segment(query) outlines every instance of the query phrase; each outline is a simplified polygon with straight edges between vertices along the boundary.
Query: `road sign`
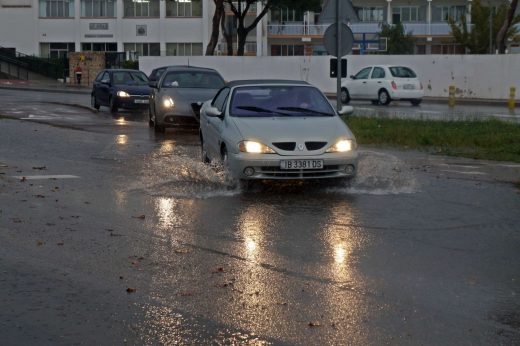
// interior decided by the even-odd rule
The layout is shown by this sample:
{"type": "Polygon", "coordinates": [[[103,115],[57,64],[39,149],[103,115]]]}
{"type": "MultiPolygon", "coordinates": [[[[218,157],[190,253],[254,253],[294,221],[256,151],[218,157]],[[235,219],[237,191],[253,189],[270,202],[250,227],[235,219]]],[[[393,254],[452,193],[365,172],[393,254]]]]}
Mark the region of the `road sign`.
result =
{"type": "MultiPolygon", "coordinates": [[[[339,57],[349,54],[352,50],[354,42],[353,34],[351,30],[346,23],[340,23],[340,36],[341,40],[339,52],[339,57]]],[[[326,30],[323,38],[325,47],[328,54],[333,56],[338,57],[337,28],[337,24],[335,23],[329,26],[326,30]]]]}

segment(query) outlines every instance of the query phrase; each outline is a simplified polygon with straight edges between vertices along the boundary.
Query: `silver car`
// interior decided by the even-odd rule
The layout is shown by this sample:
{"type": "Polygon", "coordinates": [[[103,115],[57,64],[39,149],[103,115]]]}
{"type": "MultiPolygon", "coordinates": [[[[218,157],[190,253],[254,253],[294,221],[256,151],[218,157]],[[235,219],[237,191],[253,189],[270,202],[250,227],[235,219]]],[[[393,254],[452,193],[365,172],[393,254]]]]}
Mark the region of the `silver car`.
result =
{"type": "Polygon", "coordinates": [[[278,80],[233,81],[224,86],[212,100],[204,103],[200,113],[200,134],[202,161],[207,162],[214,160],[222,161],[234,179],[244,180],[261,179],[307,179],[330,178],[350,178],[356,175],[358,153],[357,154],[355,137],[339,115],[351,112],[353,107],[345,106],[338,113],[320,90],[306,82],[278,80]]]}
{"type": "Polygon", "coordinates": [[[153,81],[149,84],[152,90],[150,95],[149,118],[149,125],[154,128],[156,132],[164,132],[165,128],[170,127],[198,127],[200,108],[203,102],[212,98],[216,93],[225,83],[224,79],[217,71],[213,69],[189,66],[173,66],[167,68],[161,75],[158,81],[153,81]]]}

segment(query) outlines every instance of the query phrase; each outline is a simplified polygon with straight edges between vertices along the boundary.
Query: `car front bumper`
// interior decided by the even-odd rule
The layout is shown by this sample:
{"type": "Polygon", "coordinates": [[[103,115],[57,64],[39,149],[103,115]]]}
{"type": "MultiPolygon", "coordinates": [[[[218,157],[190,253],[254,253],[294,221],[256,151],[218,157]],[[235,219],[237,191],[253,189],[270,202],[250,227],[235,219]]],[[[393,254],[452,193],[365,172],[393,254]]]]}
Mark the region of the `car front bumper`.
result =
{"type": "Polygon", "coordinates": [[[228,153],[228,165],[230,172],[234,178],[248,180],[262,180],[266,179],[285,180],[320,179],[354,177],[357,171],[358,155],[356,150],[345,153],[327,153],[319,155],[307,156],[283,156],[276,154],[264,154],[228,153]],[[302,169],[296,170],[280,169],[280,163],[283,160],[323,160],[323,169],[302,169]],[[254,169],[254,173],[249,175],[245,173],[246,168],[250,168],[254,169]]]}
{"type": "Polygon", "coordinates": [[[147,108],[149,107],[149,97],[147,96],[133,96],[133,95],[129,97],[122,97],[116,96],[115,98],[115,102],[117,106],[117,107],[126,109],[147,108]]]}

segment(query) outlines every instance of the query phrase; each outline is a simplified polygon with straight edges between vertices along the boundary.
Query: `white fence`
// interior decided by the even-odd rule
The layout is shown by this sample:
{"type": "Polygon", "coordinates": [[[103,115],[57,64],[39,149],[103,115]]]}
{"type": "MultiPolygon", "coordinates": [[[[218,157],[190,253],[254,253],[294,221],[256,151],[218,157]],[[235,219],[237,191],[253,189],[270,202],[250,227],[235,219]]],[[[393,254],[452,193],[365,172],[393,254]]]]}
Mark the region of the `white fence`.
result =
{"type": "MultiPolygon", "coordinates": [[[[437,97],[447,97],[449,85],[455,85],[457,89],[457,97],[488,99],[507,99],[509,95],[509,88],[513,86],[520,91],[520,54],[511,54],[507,55],[415,55],[399,56],[381,55],[347,56],[348,64],[348,75],[353,74],[364,66],[378,64],[392,64],[410,66],[416,71],[423,84],[426,96],[437,97]]],[[[155,67],[171,65],[187,65],[216,68],[226,80],[245,79],[262,79],[266,78],[304,80],[314,84],[326,93],[336,93],[336,80],[329,77],[329,56],[274,57],[270,56],[252,57],[201,56],[197,57],[140,57],[140,69],[148,74],[155,67]]],[[[516,93],[519,100],[520,92],[516,93]]]]}

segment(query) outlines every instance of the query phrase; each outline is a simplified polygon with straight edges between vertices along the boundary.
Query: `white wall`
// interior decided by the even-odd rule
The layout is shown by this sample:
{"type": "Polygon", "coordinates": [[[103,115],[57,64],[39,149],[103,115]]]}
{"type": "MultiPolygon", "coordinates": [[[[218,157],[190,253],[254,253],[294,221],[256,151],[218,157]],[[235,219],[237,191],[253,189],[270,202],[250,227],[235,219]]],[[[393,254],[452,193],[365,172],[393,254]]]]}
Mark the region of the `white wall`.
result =
{"type": "MultiPolygon", "coordinates": [[[[447,97],[449,85],[454,85],[458,88],[457,92],[458,97],[492,99],[507,99],[509,95],[509,87],[514,85],[517,89],[517,99],[520,98],[520,55],[511,54],[509,55],[423,55],[396,56],[382,55],[348,56],[348,75],[353,74],[365,66],[375,64],[396,64],[409,66],[413,68],[419,76],[424,86],[426,96],[437,97],[447,97]]],[[[266,78],[305,80],[315,85],[327,93],[336,93],[336,80],[329,78],[329,57],[318,56],[298,57],[239,57],[217,56],[209,57],[201,56],[199,57],[140,57],[140,69],[148,74],[155,67],[177,64],[216,68],[226,80],[266,78]]]]}
{"type": "Polygon", "coordinates": [[[33,8],[16,8],[0,7],[0,46],[11,48],[16,48],[17,51],[28,54],[33,54],[35,49],[39,46],[35,42],[34,38],[36,30],[36,22],[34,19],[36,14],[33,12],[33,8]]]}

